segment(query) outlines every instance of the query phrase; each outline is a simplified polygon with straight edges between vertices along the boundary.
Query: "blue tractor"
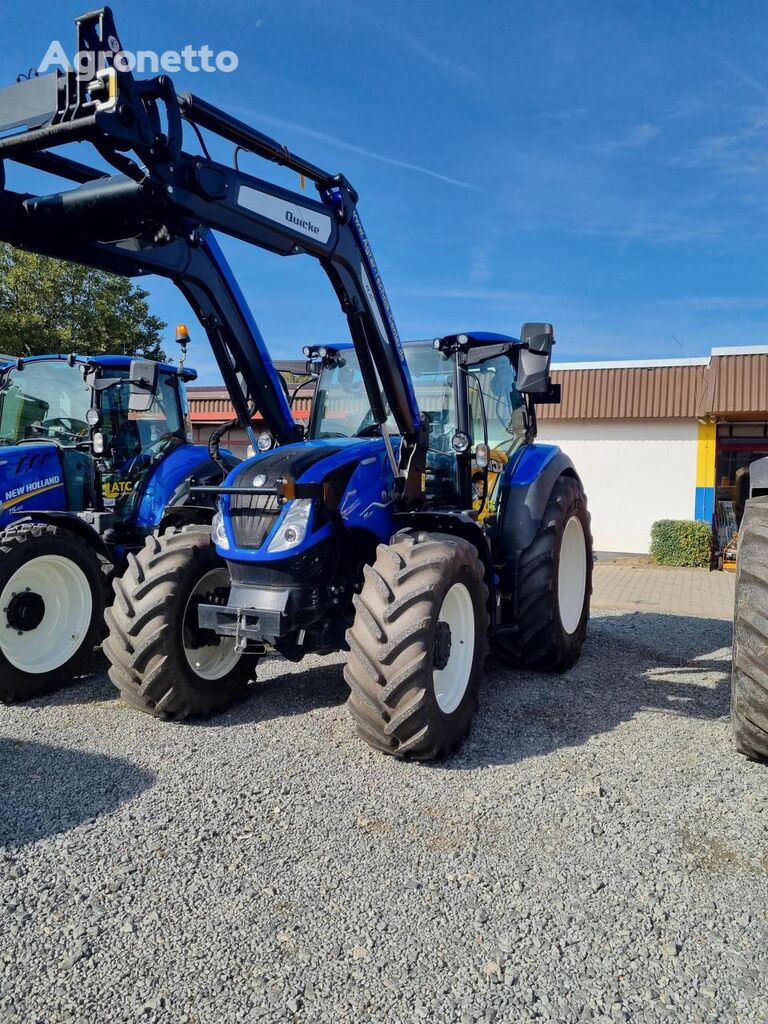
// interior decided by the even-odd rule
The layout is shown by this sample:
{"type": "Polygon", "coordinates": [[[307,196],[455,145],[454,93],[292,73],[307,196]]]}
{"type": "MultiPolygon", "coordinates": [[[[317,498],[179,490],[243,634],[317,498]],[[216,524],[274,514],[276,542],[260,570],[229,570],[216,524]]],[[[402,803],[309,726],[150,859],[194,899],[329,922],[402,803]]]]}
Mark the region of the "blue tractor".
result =
{"type": "Polygon", "coordinates": [[[294,661],[311,652],[348,651],[349,709],[359,735],[374,748],[397,756],[431,760],[456,748],[471,726],[489,643],[507,664],[561,672],[578,658],[586,634],[591,589],[592,545],[585,494],[573,463],[555,447],[535,444],[537,404],[560,400],[549,373],[554,333],[549,323],[525,323],[519,338],[469,331],[403,346],[357,207],[358,194],[343,175],[329,174],[228,113],[189,93],[177,94],[168,75],[137,82],[128,69],[110,10],[104,9],[77,19],[77,51],[89,53],[96,74],[90,81],[72,72],[19,83],[0,92],[0,156],[74,181],[78,187],[39,196],[0,187],[0,241],[126,275],[160,274],[176,283],[205,330],[241,424],[258,411],[267,428],[257,439],[258,454],[230,471],[223,483],[195,483],[189,494],[219,504],[212,524],[152,534],[115,582],[105,645],[112,680],[131,705],[162,718],[209,713],[239,696],[259,655],[275,651],[294,661]],[[319,378],[309,432],[294,423],[286,393],[255,322],[214,237],[215,230],[285,257],[309,254],[326,272],[349,325],[352,345],[306,349],[319,378]],[[204,131],[314,182],[316,200],[211,158],[204,131]],[[72,141],[91,143],[118,174],[79,163],[51,149],[72,141]],[[184,124],[191,125],[200,153],[184,149],[184,124]]]}
{"type": "Polygon", "coordinates": [[[54,355],[24,358],[0,366],[0,700],[7,702],[37,696],[60,685],[84,669],[102,635],[105,604],[111,596],[110,577],[125,568],[128,554],[140,550],[147,535],[191,523],[208,524],[213,513],[211,500],[189,494],[192,483],[217,483],[238,461],[225,452],[216,452],[218,465],[205,446],[190,444],[184,383],[197,378],[194,370],[122,356],[79,357],[54,355]]]}

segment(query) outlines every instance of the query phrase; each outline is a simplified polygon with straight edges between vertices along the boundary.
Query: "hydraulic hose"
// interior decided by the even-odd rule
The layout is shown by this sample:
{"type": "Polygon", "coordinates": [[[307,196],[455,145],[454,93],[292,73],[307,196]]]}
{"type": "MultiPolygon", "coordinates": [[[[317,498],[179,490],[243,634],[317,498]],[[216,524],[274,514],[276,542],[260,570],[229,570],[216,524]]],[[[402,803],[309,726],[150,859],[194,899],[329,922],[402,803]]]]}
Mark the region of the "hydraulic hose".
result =
{"type": "Polygon", "coordinates": [[[219,467],[226,477],[231,468],[220,454],[220,443],[221,439],[228,431],[237,427],[240,425],[240,420],[236,418],[219,425],[211,434],[208,441],[208,451],[211,458],[219,467]]]}

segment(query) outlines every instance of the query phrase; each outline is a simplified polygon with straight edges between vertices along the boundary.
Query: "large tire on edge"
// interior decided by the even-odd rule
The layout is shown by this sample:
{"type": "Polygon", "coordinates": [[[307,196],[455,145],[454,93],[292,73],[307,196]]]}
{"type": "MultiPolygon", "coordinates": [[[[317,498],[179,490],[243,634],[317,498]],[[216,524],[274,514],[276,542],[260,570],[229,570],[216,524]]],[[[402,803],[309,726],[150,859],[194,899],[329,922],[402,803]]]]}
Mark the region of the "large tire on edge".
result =
{"type": "Polygon", "coordinates": [[[549,672],[562,672],[573,666],[579,658],[586,634],[592,589],[593,552],[590,520],[585,493],[579,479],[562,475],[555,483],[536,536],[520,557],[517,568],[516,621],[511,628],[499,630],[493,642],[493,651],[498,660],[507,665],[549,672]]]}
{"type": "Polygon", "coordinates": [[[390,545],[379,545],[375,565],[364,567],[365,581],[361,594],[355,597],[356,616],[347,636],[351,653],[343,675],[351,691],[347,704],[358,734],[372,747],[398,757],[429,760],[446,755],[456,748],[468,733],[476,707],[487,647],[488,617],[484,570],[475,548],[466,541],[445,535],[419,532],[399,535],[390,545]]]}
{"type": "Polygon", "coordinates": [[[768,498],[750,499],[746,504],[744,517],[740,528],[736,583],[731,698],[731,722],[737,751],[754,760],[768,760],[768,498]]]}
{"type": "Polygon", "coordinates": [[[100,557],[85,541],[65,528],[42,523],[26,523],[9,527],[0,537],[0,701],[7,703],[34,698],[52,692],[86,671],[102,634],[106,593],[106,582],[100,557]]]}
{"type": "Polygon", "coordinates": [[[103,648],[110,662],[109,677],[127,703],[141,711],[162,719],[181,719],[191,716],[207,716],[242,698],[256,661],[234,652],[234,640],[207,635],[197,627],[197,606],[204,594],[229,588],[227,569],[211,542],[209,527],[191,526],[147,538],[144,549],[135,556],[130,556],[127,571],[114,581],[114,602],[106,617],[109,632],[103,648]]]}

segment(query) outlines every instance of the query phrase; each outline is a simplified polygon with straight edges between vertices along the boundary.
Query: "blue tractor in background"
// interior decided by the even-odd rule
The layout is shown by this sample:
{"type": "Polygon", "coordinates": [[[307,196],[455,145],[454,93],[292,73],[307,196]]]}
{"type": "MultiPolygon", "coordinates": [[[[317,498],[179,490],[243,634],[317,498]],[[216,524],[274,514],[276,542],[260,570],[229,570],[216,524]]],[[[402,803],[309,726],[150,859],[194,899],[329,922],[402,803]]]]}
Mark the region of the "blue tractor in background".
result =
{"type": "Polygon", "coordinates": [[[77,18],[77,51],[92,57],[93,78],[70,72],[23,81],[0,92],[0,241],[127,276],[159,274],[179,287],[204,328],[240,424],[248,428],[256,411],[267,428],[254,442],[259,454],[232,469],[222,483],[192,482],[190,497],[218,503],[212,524],[149,532],[142,549],[114,579],[114,601],[106,616],[110,677],[130,704],[157,717],[178,718],[219,709],[240,695],[259,655],[275,651],[294,661],[308,654],[347,650],[348,707],[359,735],[375,748],[400,757],[430,759],[447,754],[463,740],[474,716],[488,644],[507,664],[561,672],[578,658],[586,633],[591,589],[592,539],[583,486],[570,459],[555,447],[535,444],[537,404],[560,400],[549,373],[554,334],[550,323],[525,323],[519,338],[472,331],[403,346],[358,209],[358,194],[344,175],[328,173],[230,114],[191,94],[177,94],[169,75],[138,81],[130,73],[111,12],[107,8],[77,18]],[[213,232],[218,232],[284,257],[311,255],[326,273],[348,323],[352,346],[309,347],[305,354],[319,376],[309,433],[295,423],[281,379],[213,232]],[[4,160],[40,169],[77,185],[41,196],[4,187],[4,160]],[[314,183],[317,199],[245,172],[236,158],[247,151],[314,183]],[[78,163],[58,148],[72,142],[90,143],[110,169],[78,163]],[[204,131],[236,147],[232,164],[213,159],[204,131]]]}
{"type": "Polygon", "coordinates": [[[128,553],[140,550],[147,535],[189,523],[208,524],[213,513],[211,500],[190,494],[190,485],[217,483],[237,460],[215,449],[216,463],[206,447],[190,444],[184,382],[196,379],[194,370],[122,356],[87,357],[54,355],[20,359],[0,366],[0,699],[7,702],[45,693],[83,670],[102,636],[105,604],[111,595],[110,576],[124,569],[128,553]]]}

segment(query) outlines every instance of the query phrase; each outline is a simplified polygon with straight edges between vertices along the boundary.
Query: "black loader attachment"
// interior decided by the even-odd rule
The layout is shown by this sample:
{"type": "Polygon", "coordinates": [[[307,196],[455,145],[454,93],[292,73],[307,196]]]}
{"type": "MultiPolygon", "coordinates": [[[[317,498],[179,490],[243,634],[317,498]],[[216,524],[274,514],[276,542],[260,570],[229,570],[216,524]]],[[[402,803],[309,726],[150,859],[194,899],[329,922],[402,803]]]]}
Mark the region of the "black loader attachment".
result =
{"type": "Polygon", "coordinates": [[[0,91],[0,238],[18,247],[128,276],[158,274],[174,281],[187,298],[204,326],[240,421],[247,428],[258,411],[279,443],[300,439],[275,368],[244,299],[210,230],[216,230],[283,256],[305,253],[317,258],[329,278],[348,321],[374,418],[380,426],[396,477],[398,500],[406,506],[418,505],[422,498],[426,427],[418,407],[391,309],[357,210],[358,194],[343,175],[331,174],[224,111],[186,92],[179,95],[167,74],[139,82],[132,77],[109,7],[77,19],[77,49],[93,72],[60,71],[21,82],[0,91]],[[183,149],[183,124],[214,133],[241,149],[289,169],[314,183],[319,199],[313,200],[219,162],[183,149]],[[8,160],[31,166],[76,183],[76,188],[41,196],[13,192],[6,188],[2,162],[8,160]],[[55,151],[73,142],[89,143],[116,173],[111,175],[55,151]],[[397,456],[386,429],[387,406],[392,412],[401,440],[397,456]]]}

